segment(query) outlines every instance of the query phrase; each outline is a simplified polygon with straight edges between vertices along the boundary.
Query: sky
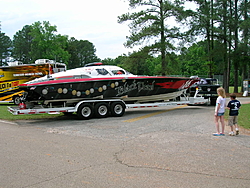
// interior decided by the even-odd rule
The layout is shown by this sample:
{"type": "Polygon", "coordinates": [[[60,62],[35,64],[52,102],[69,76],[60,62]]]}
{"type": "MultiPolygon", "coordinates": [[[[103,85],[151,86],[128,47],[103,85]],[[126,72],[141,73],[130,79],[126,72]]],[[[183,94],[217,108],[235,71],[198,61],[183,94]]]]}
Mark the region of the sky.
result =
{"type": "Polygon", "coordinates": [[[129,8],[128,3],[123,0],[69,0],[65,1],[61,0],[0,0],[0,5],[1,9],[0,14],[1,28],[1,32],[13,39],[13,36],[26,25],[31,25],[38,21],[42,22],[45,21],[49,21],[52,26],[57,26],[57,34],[65,35],[76,38],[78,40],[87,40],[95,45],[97,58],[98,57],[102,59],[107,58],[115,58],[125,53],[126,54],[134,50],[126,48],[122,45],[126,42],[126,36],[130,36],[128,23],[119,24],[117,21],[119,16],[128,12],[129,12],[129,8]]]}

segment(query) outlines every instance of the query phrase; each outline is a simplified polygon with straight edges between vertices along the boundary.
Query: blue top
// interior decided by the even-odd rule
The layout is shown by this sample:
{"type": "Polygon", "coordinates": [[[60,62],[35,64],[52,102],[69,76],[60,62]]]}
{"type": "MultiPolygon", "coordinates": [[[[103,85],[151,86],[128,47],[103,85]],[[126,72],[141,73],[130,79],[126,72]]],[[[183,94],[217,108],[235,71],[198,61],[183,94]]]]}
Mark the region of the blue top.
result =
{"type": "Polygon", "coordinates": [[[241,103],[237,100],[236,99],[229,101],[229,102],[227,106],[229,109],[230,107],[229,112],[229,116],[237,116],[239,113],[239,109],[241,105],[241,103]]]}

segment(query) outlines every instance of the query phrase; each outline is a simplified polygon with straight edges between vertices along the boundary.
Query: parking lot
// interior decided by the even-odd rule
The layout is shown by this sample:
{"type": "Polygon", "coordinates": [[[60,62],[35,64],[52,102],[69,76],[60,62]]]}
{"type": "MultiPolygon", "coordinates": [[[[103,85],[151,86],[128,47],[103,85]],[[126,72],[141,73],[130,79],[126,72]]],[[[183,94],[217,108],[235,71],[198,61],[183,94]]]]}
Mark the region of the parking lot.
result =
{"type": "MultiPolygon", "coordinates": [[[[1,167],[0,176],[0,188],[16,188],[69,187],[105,188],[130,187],[156,188],[169,187],[173,188],[180,187],[214,187],[250,187],[250,137],[247,131],[241,129],[239,136],[225,136],[215,137],[211,135],[215,130],[213,119],[214,106],[189,106],[183,105],[154,108],[138,109],[128,109],[123,117],[111,117],[99,119],[95,118],[88,120],[80,120],[73,116],[58,118],[11,122],[0,120],[1,149],[0,160],[1,167]]],[[[250,98],[242,98],[241,102],[250,102],[250,98]]],[[[226,131],[230,131],[227,126],[226,131]]]]}

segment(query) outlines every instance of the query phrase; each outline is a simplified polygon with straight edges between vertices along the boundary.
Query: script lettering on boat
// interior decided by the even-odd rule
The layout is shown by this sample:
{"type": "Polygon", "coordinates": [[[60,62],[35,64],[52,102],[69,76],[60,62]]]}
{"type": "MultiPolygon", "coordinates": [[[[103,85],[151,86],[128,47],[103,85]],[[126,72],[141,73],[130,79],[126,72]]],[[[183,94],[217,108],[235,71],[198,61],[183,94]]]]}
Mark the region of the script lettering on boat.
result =
{"type": "Polygon", "coordinates": [[[142,91],[143,90],[154,90],[154,82],[156,81],[154,81],[150,84],[146,84],[143,82],[138,82],[137,86],[138,84],[138,92],[142,91]]]}
{"type": "Polygon", "coordinates": [[[117,91],[117,95],[115,96],[119,96],[127,93],[131,91],[138,90],[138,92],[142,91],[143,90],[154,90],[154,83],[155,81],[151,82],[153,83],[146,84],[143,82],[137,82],[134,80],[132,84],[128,84],[126,81],[123,86],[119,86],[115,88],[117,91]]]}

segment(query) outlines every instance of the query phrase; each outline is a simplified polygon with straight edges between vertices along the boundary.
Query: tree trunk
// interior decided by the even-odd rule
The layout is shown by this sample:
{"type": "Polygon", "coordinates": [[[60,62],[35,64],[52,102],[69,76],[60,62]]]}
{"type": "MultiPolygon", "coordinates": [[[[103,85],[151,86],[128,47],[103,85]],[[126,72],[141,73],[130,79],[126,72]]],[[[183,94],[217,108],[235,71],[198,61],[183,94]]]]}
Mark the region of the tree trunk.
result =
{"type": "MultiPolygon", "coordinates": [[[[249,32],[249,28],[245,26],[243,30],[243,41],[244,49],[243,54],[242,71],[242,81],[244,80],[245,79],[250,78],[249,71],[249,61],[248,52],[249,54],[248,48],[249,32]]],[[[248,0],[245,0],[244,3],[244,8],[243,13],[244,21],[247,21],[248,19],[248,10],[247,6],[248,0]]],[[[242,82],[241,86],[242,86],[241,88],[241,92],[243,92],[243,82],[242,82]]]]}
{"type": "Polygon", "coordinates": [[[229,94],[229,90],[230,74],[230,62],[228,53],[227,36],[227,3],[225,0],[223,3],[223,24],[222,22],[223,28],[223,34],[224,40],[223,38],[224,54],[224,67],[225,69],[224,73],[223,86],[227,94],[228,92],[229,94]]]}
{"type": "Polygon", "coordinates": [[[166,41],[165,41],[166,39],[164,31],[165,30],[164,21],[164,15],[163,4],[162,0],[159,1],[160,5],[160,14],[161,26],[160,24],[161,30],[161,42],[160,46],[162,66],[162,71],[161,71],[163,76],[166,75],[166,69],[167,65],[166,58],[166,41]]]}
{"type": "Polygon", "coordinates": [[[240,60],[239,62],[238,58],[239,60],[238,45],[238,20],[239,22],[238,13],[238,0],[235,0],[234,11],[235,11],[234,18],[234,35],[235,47],[234,52],[235,50],[233,61],[234,59],[234,93],[238,93],[238,84],[239,86],[238,79],[239,75],[238,73],[240,60]]]}

